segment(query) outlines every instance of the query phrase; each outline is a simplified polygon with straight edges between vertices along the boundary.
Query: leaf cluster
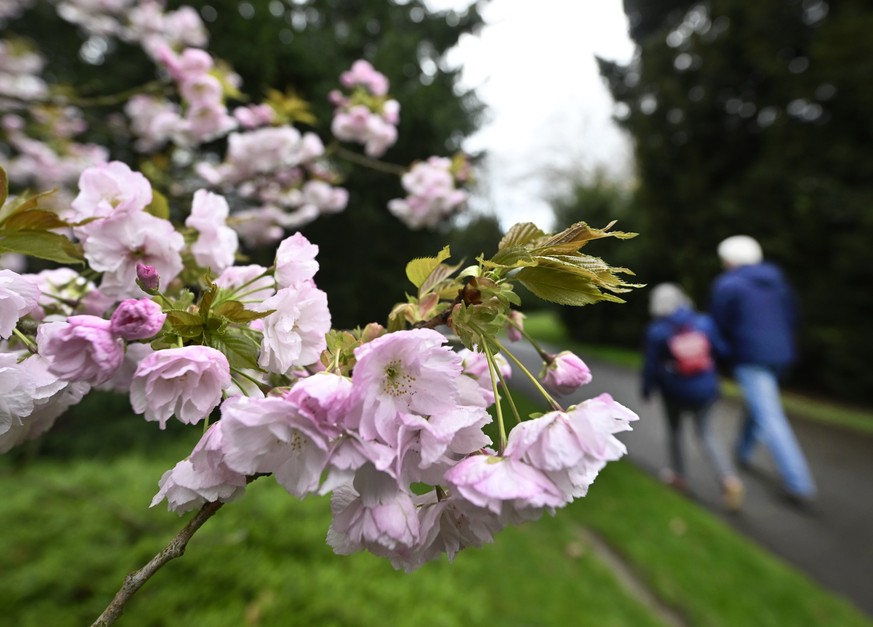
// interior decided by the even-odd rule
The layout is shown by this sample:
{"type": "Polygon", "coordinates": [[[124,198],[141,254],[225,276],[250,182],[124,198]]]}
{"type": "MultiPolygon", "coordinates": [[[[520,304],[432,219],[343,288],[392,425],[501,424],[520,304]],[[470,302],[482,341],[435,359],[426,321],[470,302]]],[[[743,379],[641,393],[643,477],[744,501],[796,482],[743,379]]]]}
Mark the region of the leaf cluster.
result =
{"type": "Polygon", "coordinates": [[[246,309],[242,303],[231,298],[232,294],[210,281],[206,276],[202,281],[205,286],[196,302],[193,292],[184,289],[173,302],[161,296],[167,316],[163,332],[151,343],[156,348],[167,348],[187,343],[207,345],[223,353],[227,358],[232,369],[257,369],[261,334],[249,326],[250,322],[269,316],[275,310],[255,311],[246,309]]]}
{"type": "Polygon", "coordinates": [[[62,219],[54,212],[40,206],[40,201],[53,195],[55,191],[44,192],[31,195],[23,195],[11,201],[8,195],[8,178],[4,169],[0,166],[0,253],[16,253],[65,264],[83,264],[84,258],[81,247],[56,230],[80,225],[84,223],[73,224],[62,219]]]}
{"type": "Polygon", "coordinates": [[[468,348],[482,344],[483,340],[497,335],[505,325],[512,307],[522,304],[514,289],[514,283],[519,283],[544,300],[560,304],[579,306],[601,301],[625,302],[615,294],[627,292],[641,285],[626,282],[619,274],[634,274],[626,268],[613,267],[599,258],[579,252],[589,241],[606,238],[629,239],[636,234],[610,230],[612,223],[601,229],[592,228],[583,222],[577,222],[558,234],[547,234],[531,223],[518,224],[508,231],[499,244],[497,253],[489,259],[477,258],[478,264],[460,270],[464,263],[449,265],[450,249],[446,246],[434,257],[416,258],[407,264],[406,276],[417,289],[417,295],[407,297],[407,302],[394,307],[389,318],[389,330],[397,330],[407,324],[414,326],[429,326],[448,325],[468,348]]]}

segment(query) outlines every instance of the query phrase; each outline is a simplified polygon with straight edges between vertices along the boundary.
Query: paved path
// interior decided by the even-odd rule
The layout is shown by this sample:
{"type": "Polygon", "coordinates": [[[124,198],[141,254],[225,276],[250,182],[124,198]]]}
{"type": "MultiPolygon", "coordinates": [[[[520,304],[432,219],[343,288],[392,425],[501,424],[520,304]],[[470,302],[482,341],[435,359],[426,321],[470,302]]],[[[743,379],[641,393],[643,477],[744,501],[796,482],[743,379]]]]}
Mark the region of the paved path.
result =
{"type": "MultiPolygon", "coordinates": [[[[792,423],[818,486],[819,495],[811,512],[802,512],[780,499],[778,475],[767,451],[761,446],[753,458],[751,471],[739,471],[746,487],[746,496],[742,513],[732,514],[722,511],[719,485],[703,455],[690,422],[685,425],[685,448],[691,489],[696,500],[731,526],[807,574],[812,580],[846,598],[873,618],[873,437],[809,421],[792,418],[792,423]]],[[[595,379],[570,400],[582,400],[606,391],[640,415],[634,430],[620,435],[628,447],[630,461],[654,475],[667,463],[665,420],[658,399],[647,403],[640,399],[638,374],[632,370],[587,359],[595,379]]],[[[741,417],[741,406],[737,401],[721,400],[714,409],[711,423],[730,452],[741,417]]],[[[541,365],[535,353],[520,343],[512,346],[513,352],[536,373],[541,365]]],[[[512,382],[516,385],[523,384],[521,374],[516,372],[512,382]]]]}

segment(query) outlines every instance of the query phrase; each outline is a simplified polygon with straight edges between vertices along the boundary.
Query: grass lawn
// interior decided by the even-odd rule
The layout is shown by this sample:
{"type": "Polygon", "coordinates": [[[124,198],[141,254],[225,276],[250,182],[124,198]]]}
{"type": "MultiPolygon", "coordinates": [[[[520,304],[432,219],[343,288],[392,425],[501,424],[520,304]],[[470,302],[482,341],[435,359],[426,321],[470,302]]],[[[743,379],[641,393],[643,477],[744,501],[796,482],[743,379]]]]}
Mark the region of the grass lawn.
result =
{"type": "MultiPolygon", "coordinates": [[[[253,625],[359,626],[380,625],[636,626],[661,625],[660,614],[627,590],[583,530],[602,537],[656,596],[692,625],[773,627],[827,625],[873,627],[859,612],[736,534],[705,511],[668,490],[627,463],[610,464],[593,485],[590,495],[553,516],[500,533],[492,545],[462,552],[453,564],[434,562],[411,574],[394,571],[388,562],[369,555],[335,556],[324,541],[330,514],[326,498],[294,499],[267,477],[254,481],[243,498],[226,506],[196,534],[185,556],[168,564],[134,598],[119,625],[190,625],[198,627],[253,625]]],[[[8,457],[0,458],[0,529],[0,606],[4,625],[58,627],[90,624],[116,591],[124,576],[154,555],[185,522],[162,506],[146,509],[161,473],[189,451],[197,430],[169,431],[161,441],[151,439],[155,425],[143,423],[132,429],[147,435],[142,451],[116,456],[117,433],[105,440],[95,428],[89,454],[70,458],[37,457],[17,468],[8,457]]],[[[54,438],[67,439],[62,429],[54,438]]]]}

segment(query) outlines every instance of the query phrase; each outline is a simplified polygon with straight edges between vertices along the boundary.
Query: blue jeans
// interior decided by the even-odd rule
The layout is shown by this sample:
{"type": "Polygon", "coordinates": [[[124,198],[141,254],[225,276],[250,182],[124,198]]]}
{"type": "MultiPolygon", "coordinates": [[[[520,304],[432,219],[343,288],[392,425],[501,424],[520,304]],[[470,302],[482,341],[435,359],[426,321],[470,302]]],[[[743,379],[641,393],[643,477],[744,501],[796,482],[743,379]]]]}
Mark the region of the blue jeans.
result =
{"type": "Polygon", "coordinates": [[[735,366],[734,375],[743,392],[747,407],[747,413],[737,445],[737,457],[742,462],[747,462],[757,442],[762,442],[770,451],[787,490],[792,494],[803,497],[811,497],[815,492],[815,486],[805,459],[781,404],[777,372],[774,368],[760,365],[744,364],[735,366]]]}

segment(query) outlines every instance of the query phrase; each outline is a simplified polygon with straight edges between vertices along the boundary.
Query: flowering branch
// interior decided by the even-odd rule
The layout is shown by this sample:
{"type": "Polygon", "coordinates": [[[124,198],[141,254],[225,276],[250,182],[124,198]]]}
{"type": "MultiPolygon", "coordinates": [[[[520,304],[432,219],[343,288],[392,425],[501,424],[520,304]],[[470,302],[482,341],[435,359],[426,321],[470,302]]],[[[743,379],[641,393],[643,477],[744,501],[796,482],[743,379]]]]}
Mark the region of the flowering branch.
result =
{"type": "Polygon", "coordinates": [[[92,625],[92,627],[103,627],[114,624],[123,612],[125,605],[136,592],[163,566],[171,560],[180,557],[184,554],[188,543],[199,528],[225,504],[220,501],[204,503],[198,512],[169,543],[166,547],[141,568],[128,574],[119,590],[113,599],[92,625]]]}

